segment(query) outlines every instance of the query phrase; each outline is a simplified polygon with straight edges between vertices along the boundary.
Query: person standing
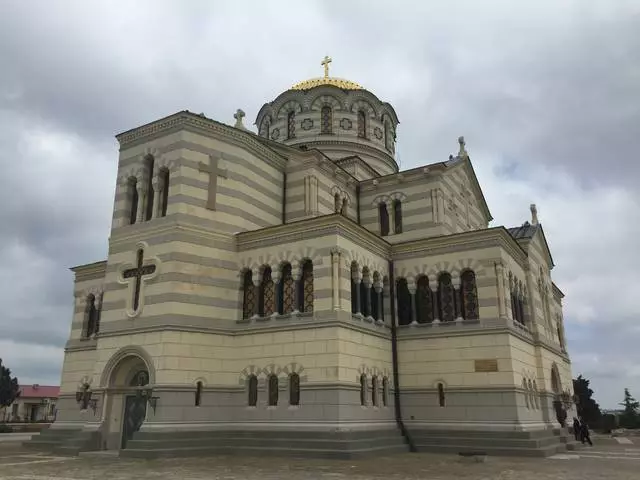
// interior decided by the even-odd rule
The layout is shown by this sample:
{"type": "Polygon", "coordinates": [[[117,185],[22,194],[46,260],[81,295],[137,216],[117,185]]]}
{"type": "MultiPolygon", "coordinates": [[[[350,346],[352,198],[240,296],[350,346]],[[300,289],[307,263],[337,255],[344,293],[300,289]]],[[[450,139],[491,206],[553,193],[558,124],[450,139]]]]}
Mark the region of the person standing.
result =
{"type": "Polygon", "coordinates": [[[573,431],[575,439],[575,441],[579,441],[581,434],[580,436],[581,427],[578,418],[574,417],[573,420],[573,431]]]}
{"type": "Polygon", "coordinates": [[[584,420],[585,419],[581,419],[580,424],[580,428],[582,444],[586,442],[588,442],[590,446],[594,446],[590,438],[590,434],[588,426],[584,420]]]}

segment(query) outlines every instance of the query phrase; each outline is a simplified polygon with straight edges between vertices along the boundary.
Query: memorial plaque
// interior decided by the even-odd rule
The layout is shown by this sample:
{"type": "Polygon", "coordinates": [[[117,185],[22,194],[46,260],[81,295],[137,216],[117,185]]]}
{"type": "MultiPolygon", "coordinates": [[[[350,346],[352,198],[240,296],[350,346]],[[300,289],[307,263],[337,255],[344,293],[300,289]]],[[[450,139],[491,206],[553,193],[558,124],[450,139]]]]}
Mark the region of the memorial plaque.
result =
{"type": "Polygon", "coordinates": [[[482,360],[475,360],[475,372],[498,372],[498,363],[497,359],[484,359],[482,360]]]}

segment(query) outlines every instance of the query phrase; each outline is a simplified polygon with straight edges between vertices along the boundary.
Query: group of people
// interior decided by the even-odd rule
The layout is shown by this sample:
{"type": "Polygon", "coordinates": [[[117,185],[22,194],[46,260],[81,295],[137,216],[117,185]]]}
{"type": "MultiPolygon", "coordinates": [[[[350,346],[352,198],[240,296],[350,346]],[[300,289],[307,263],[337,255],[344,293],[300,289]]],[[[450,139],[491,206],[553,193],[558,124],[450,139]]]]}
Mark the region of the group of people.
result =
{"type": "Polygon", "coordinates": [[[573,430],[576,441],[580,440],[583,444],[587,443],[591,446],[594,446],[590,438],[590,434],[588,426],[582,417],[579,419],[575,417],[573,419],[573,430]]]}

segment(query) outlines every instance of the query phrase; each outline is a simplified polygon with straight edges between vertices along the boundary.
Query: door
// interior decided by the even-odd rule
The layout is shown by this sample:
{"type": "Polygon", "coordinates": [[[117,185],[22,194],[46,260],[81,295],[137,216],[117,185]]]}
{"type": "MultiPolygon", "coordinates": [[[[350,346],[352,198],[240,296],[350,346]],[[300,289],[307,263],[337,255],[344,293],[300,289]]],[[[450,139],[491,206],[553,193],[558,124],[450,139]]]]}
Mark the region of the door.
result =
{"type": "Polygon", "coordinates": [[[146,413],[146,399],[133,395],[125,397],[125,407],[123,420],[122,437],[121,448],[125,449],[127,443],[133,436],[133,434],[139,430],[145,419],[146,413]]]}

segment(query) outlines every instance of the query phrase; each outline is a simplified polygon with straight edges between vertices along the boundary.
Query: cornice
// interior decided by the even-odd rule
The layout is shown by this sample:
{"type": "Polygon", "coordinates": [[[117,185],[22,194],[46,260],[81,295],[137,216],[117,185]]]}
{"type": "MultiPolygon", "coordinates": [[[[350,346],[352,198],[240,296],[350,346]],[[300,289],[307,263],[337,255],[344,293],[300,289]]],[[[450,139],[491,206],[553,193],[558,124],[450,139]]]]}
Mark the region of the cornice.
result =
{"type": "Polygon", "coordinates": [[[106,270],[107,260],[102,260],[97,262],[71,267],[70,269],[75,275],[75,281],[78,282],[79,281],[93,279],[100,276],[105,274],[106,270]]]}
{"type": "Polygon", "coordinates": [[[261,158],[275,168],[283,169],[287,162],[287,158],[276,152],[257,139],[253,132],[239,129],[187,111],[182,111],[172,115],[134,129],[116,135],[121,150],[143,143],[173,131],[184,129],[207,136],[220,138],[228,142],[245,148],[261,158]]]}
{"type": "Polygon", "coordinates": [[[364,160],[360,156],[356,155],[351,155],[351,156],[340,158],[342,159],[335,160],[335,164],[340,166],[347,165],[360,165],[367,169],[372,176],[377,178],[381,176],[379,172],[372,167],[364,160]]]}
{"type": "MultiPolygon", "coordinates": [[[[307,145],[309,149],[313,148],[322,149],[320,147],[329,145],[342,147],[350,151],[354,152],[359,149],[365,153],[378,158],[382,157],[387,162],[397,171],[399,170],[398,164],[390,154],[382,148],[377,147],[360,143],[356,141],[330,139],[324,140],[308,140],[301,137],[290,141],[285,145],[292,146],[307,145]]],[[[376,176],[381,177],[380,173],[376,171],[376,176]]],[[[368,167],[375,171],[372,167],[368,167]]]]}
{"type": "Polygon", "coordinates": [[[286,243],[299,240],[304,234],[310,237],[332,234],[349,238],[357,239],[360,245],[380,255],[388,257],[390,253],[391,245],[383,239],[341,214],[330,214],[257,230],[242,232],[236,235],[237,247],[239,251],[249,250],[261,247],[266,241],[275,240],[279,243],[286,243]]]}

